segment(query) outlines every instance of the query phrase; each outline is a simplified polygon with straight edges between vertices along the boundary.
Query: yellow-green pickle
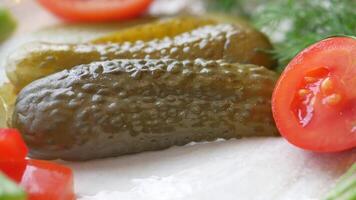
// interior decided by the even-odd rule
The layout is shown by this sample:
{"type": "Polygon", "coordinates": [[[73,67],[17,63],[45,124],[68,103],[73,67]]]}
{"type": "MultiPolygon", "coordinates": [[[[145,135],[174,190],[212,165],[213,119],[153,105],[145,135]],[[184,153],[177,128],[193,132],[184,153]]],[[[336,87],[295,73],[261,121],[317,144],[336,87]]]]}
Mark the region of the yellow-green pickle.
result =
{"type": "Polygon", "coordinates": [[[69,69],[77,65],[90,63],[94,61],[103,61],[115,59],[155,59],[168,58],[180,60],[192,60],[197,58],[201,58],[211,60],[222,60],[232,63],[249,63],[264,66],[268,68],[272,68],[276,62],[268,54],[260,49],[267,50],[272,48],[267,38],[261,33],[253,29],[247,28],[230,24],[217,24],[199,27],[191,31],[180,34],[174,37],[168,37],[161,39],[156,39],[145,42],[141,41],[107,44],[62,44],[40,43],[31,43],[17,51],[10,56],[6,65],[7,74],[10,80],[15,87],[16,91],[20,91],[23,87],[35,80],[65,69],[69,69]]]}
{"type": "Polygon", "coordinates": [[[181,17],[176,17],[154,21],[153,22],[141,25],[138,25],[115,32],[96,39],[91,42],[96,44],[105,43],[112,43],[133,42],[138,40],[147,41],[154,39],[161,39],[167,37],[173,37],[179,34],[190,31],[199,27],[205,26],[206,25],[217,24],[217,21],[211,18],[207,17],[185,16],[179,16],[181,17]]]}
{"type": "Polygon", "coordinates": [[[9,124],[11,124],[11,116],[13,112],[14,105],[16,100],[16,93],[15,93],[13,85],[9,83],[3,83],[0,87],[0,128],[3,128],[8,127],[9,124]]]}
{"type": "Polygon", "coordinates": [[[7,111],[5,105],[5,103],[2,97],[0,95],[0,128],[8,127],[7,126],[7,111]]]}
{"type": "Polygon", "coordinates": [[[263,67],[247,64],[233,64],[222,61],[207,61],[199,58],[193,61],[182,61],[170,59],[133,59],[131,60],[117,60],[80,65],[72,69],[59,72],[33,82],[27,86],[19,93],[13,117],[13,126],[20,130],[30,148],[30,157],[45,159],[86,160],[167,148],[174,145],[183,145],[193,141],[210,141],[220,138],[227,139],[254,136],[272,136],[278,134],[272,119],[270,99],[277,75],[273,72],[263,67]]]}

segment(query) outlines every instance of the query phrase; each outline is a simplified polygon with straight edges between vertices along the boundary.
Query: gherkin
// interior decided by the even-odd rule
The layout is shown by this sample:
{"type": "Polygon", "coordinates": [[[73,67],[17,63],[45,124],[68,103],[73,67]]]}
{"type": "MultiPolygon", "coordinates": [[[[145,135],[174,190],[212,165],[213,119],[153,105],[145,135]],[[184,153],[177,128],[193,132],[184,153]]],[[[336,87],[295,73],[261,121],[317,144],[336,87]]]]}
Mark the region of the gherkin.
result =
{"type": "Polygon", "coordinates": [[[2,97],[0,95],[0,128],[4,128],[7,127],[7,111],[5,105],[5,103],[2,97]]]}
{"type": "Polygon", "coordinates": [[[172,59],[132,59],[128,60],[115,60],[81,65],[69,70],[64,70],[33,82],[27,86],[19,93],[14,112],[12,125],[22,132],[25,140],[30,148],[30,157],[45,159],[86,160],[167,148],[174,145],[183,145],[193,141],[211,141],[220,138],[226,139],[255,136],[269,136],[278,135],[271,113],[271,96],[277,75],[273,72],[263,67],[247,64],[233,64],[222,61],[208,61],[201,59],[180,61],[172,59]]]}
{"type": "Polygon", "coordinates": [[[138,40],[144,41],[148,41],[154,39],[161,39],[165,37],[173,37],[182,33],[187,32],[192,30],[206,25],[217,24],[217,21],[210,18],[191,16],[180,16],[182,17],[177,17],[160,20],[145,24],[141,25],[138,25],[115,32],[98,38],[93,40],[92,43],[98,43],[96,44],[105,43],[113,43],[134,42],[138,40]]]}
{"type": "Polygon", "coordinates": [[[24,86],[37,79],[62,70],[71,68],[80,64],[87,64],[96,61],[103,61],[115,59],[155,59],[168,58],[180,60],[192,60],[198,58],[213,60],[217,60],[222,59],[227,62],[249,63],[264,66],[270,68],[274,66],[275,62],[271,57],[261,50],[271,49],[271,46],[267,38],[261,33],[251,29],[229,24],[219,24],[215,25],[209,25],[198,28],[190,32],[183,33],[172,38],[167,38],[145,42],[141,41],[131,42],[126,42],[118,44],[62,44],[40,43],[31,43],[15,52],[8,58],[6,66],[7,75],[17,91],[21,90],[24,86]]]}
{"type": "Polygon", "coordinates": [[[15,93],[13,85],[9,83],[2,83],[4,84],[0,85],[0,128],[3,128],[8,127],[9,122],[11,122],[11,116],[16,99],[16,93],[15,93]]]}

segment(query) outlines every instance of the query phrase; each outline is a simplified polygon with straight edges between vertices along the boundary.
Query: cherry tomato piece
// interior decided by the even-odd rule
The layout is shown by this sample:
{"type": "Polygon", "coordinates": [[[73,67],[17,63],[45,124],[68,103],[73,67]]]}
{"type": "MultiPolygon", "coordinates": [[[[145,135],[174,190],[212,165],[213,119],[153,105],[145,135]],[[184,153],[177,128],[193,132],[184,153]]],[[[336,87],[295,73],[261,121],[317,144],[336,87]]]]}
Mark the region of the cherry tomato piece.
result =
{"type": "Polygon", "coordinates": [[[46,161],[34,160],[29,160],[27,166],[20,184],[25,190],[29,196],[29,200],[49,200],[47,199],[56,200],[74,200],[75,198],[73,186],[73,174],[71,169],[61,165],[46,161]]]}
{"type": "Polygon", "coordinates": [[[272,102],[273,115],[280,133],[291,143],[299,147],[309,150],[320,152],[335,152],[355,148],[356,146],[356,39],[351,37],[336,37],[323,40],[307,48],[297,55],[288,65],[278,81],[273,95],[272,102]]]}
{"type": "Polygon", "coordinates": [[[22,161],[0,161],[0,171],[7,175],[10,178],[16,181],[26,192],[28,196],[28,200],[74,200],[75,198],[74,190],[73,185],[73,174],[70,168],[51,162],[36,160],[24,160],[22,161]]]}
{"type": "Polygon", "coordinates": [[[26,169],[27,164],[27,160],[20,160],[16,161],[0,161],[0,171],[9,177],[9,178],[18,183],[20,183],[22,179],[24,173],[26,169]]]}
{"type": "Polygon", "coordinates": [[[24,160],[27,155],[28,151],[28,149],[25,143],[22,138],[21,134],[15,129],[0,129],[0,161],[1,161],[24,160]]]}

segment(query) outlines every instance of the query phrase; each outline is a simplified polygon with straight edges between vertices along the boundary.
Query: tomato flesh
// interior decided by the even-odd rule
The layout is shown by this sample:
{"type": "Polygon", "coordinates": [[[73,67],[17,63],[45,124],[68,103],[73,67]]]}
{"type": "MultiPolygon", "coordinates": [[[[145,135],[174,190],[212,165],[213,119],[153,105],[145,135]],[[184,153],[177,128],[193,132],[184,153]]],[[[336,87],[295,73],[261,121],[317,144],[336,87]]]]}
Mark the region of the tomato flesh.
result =
{"type": "Polygon", "coordinates": [[[28,195],[28,200],[74,200],[75,196],[73,188],[73,175],[71,169],[68,168],[61,165],[50,162],[37,160],[24,160],[22,161],[0,161],[0,170],[4,173],[10,178],[18,182],[20,186],[24,188],[28,195]]]}
{"type": "Polygon", "coordinates": [[[55,200],[74,200],[75,198],[73,187],[73,175],[71,169],[54,163],[44,161],[34,160],[29,160],[25,171],[20,184],[29,194],[29,200],[44,200],[48,199],[55,200]]]}
{"type": "Polygon", "coordinates": [[[15,129],[0,129],[0,161],[22,160],[24,160],[27,155],[28,151],[28,149],[22,138],[21,134],[15,129]]]}
{"type": "Polygon", "coordinates": [[[356,85],[356,40],[348,37],[337,37],[324,40],[317,43],[306,49],[299,54],[290,62],[281,76],[277,84],[273,95],[272,104],[273,114],[278,128],[282,135],[290,142],[299,147],[309,150],[324,152],[332,152],[346,150],[356,147],[356,89],[354,88],[356,85]]]}
{"type": "Polygon", "coordinates": [[[138,16],[144,12],[149,6],[153,0],[59,0],[37,0],[40,4],[49,10],[54,14],[64,19],[71,21],[87,21],[91,22],[108,21],[130,19],[138,16]]]}

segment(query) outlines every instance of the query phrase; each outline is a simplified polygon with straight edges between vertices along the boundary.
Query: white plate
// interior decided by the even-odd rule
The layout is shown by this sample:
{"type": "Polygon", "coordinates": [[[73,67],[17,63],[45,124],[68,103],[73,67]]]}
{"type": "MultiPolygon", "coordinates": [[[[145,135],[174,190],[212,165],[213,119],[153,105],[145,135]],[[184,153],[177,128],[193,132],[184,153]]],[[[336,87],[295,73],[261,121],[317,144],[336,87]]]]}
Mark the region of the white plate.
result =
{"type": "MultiPolygon", "coordinates": [[[[281,138],[257,138],[188,145],[184,147],[174,147],[163,151],[149,152],[109,159],[77,163],[62,162],[72,167],[75,174],[75,188],[81,200],[144,200],[213,200],[217,199],[232,200],[240,199],[257,200],[289,200],[318,199],[332,186],[338,178],[356,159],[356,150],[334,154],[318,154],[304,151],[294,147],[281,138]]],[[[57,26],[45,30],[37,31],[42,27],[59,23],[58,21],[42,10],[31,1],[26,1],[18,6],[12,8],[20,21],[19,29],[15,36],[0,47],[0,63],[2,63],[9,52],[14,50],[20,45],[29,41],[42,41],[65,42],[84,41],[111,30],[113,26],[106,26],[94,27],[86,26],[79,28],[75,26],[57,26]],[[33,34],[33,30],[38,32],[33,34]]],[[[0,76],[0,80],[4,80],[4,76],[0,76]]]]}

